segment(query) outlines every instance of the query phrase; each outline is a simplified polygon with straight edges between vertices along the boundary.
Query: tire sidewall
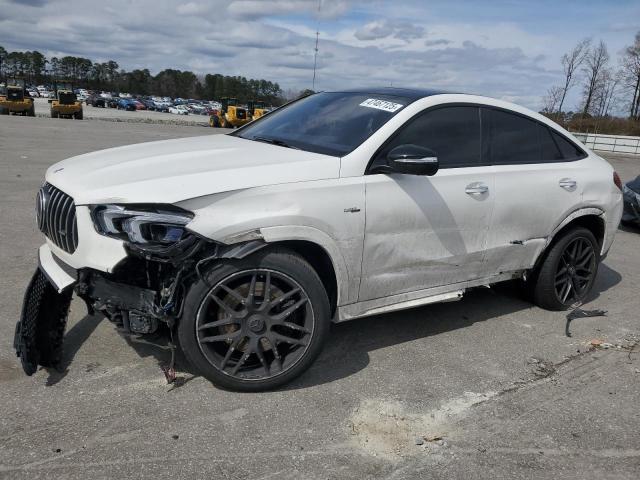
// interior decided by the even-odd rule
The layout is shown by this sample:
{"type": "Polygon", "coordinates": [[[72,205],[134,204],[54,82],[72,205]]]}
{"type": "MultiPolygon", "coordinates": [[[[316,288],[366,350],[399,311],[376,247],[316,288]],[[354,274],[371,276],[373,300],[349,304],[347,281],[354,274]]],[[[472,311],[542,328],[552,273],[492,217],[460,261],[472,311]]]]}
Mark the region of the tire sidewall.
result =
{"type": "Polygon", "coordinates": [[[320,353],[328,335],[330,325],[330,309],[327,294],[319,277],[309,264],[296,254],[285,250],[267,250],[258,252],[242,260],[226,260],[218,263],[203,273],[204,281],[201,277],[190,288],[186,296],[183,314],[178,324],[178,338],[185,357],[202,375],[218,386],[229,390],[242,391],[261,391],[274,389],[292,380],[304,372],[310,366],[320,353]],[[214,285],[233,274],[249,269],[267,269],[282,273],[294,279],[303,289],[311,302],[315,318],[314,331],[308,349],[291,369],[275,377],[263,380],[247,380],[237,379],[223,373],[212,366],[201,351],[196,338],[196,322],[201,303],[214,285]]]}

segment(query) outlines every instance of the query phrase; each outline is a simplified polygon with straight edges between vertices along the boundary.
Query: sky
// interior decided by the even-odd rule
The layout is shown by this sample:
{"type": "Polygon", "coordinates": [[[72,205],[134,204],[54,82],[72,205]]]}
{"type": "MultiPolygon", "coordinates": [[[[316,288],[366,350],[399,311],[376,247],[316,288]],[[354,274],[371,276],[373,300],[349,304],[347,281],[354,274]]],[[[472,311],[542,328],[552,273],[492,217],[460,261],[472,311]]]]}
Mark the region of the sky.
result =
{"type": "MultiPolygon", "coordinates": [[[[433,88],[492,96],[539,110],[545,90],[562,82],[561,55],[584,37],[604,40],[614,61],[640,28],[640,0],[490,0],[320,0],[296,0],[0,0],[0,45],[9,50],[37,50],[49,56],[82,55],[96,61],[116,60],[124,69],[149,68],[153,74],[165,68],[187,69],[199,73],[218,73],[277,81],[285,89],[312,88],[315,32],[320,31],[316,91],[369,86],[396,86],[433,88]]],[[[579,102],[579,87],[569,96],[569,104],[579,102]]]]}

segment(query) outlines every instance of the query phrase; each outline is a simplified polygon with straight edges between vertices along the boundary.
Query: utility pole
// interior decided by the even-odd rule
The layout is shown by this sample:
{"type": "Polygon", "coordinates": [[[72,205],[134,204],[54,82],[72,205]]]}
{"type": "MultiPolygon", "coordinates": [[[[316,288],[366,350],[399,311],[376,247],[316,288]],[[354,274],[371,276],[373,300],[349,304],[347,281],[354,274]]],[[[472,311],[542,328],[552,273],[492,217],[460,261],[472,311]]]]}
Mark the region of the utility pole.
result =
{"type": "MultiPolygon", "coordinates": [[[[316,74],[317,60],[318,53],[319,33],[319,24],[318,24],[316,33],[316,37],[314,53],[314,61],[313,74],[312,89],[315,93],[316,74]]],[[[319,0],[318,3],[318,16],[319,18],[321,7],[321,1],[323,0],[319,0]]]]}

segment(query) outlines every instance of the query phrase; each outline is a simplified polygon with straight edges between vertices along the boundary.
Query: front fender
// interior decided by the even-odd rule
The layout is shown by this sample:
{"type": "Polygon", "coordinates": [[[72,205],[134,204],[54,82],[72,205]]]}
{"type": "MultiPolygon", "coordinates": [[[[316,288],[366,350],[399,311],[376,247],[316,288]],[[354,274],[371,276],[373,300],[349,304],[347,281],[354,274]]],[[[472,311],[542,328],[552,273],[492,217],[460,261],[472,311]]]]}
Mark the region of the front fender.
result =
{"type": "Polygon", "coordinates": [[[268,243],[288,241],[307,241],[324,248],[331,260],[337,277],[338,293],[338,306],[357,301],[361,271],[364,228],[364,185],[361,177],[352,179],[333,179],[293,183],[243,189],[180,202],[178,206],[194,212],[195,216],[188,228],[202,236],[226,245],[261,239],[268,243]]]}
{"type": "Polygon", "coordinates": [[[307,241],[321,247],[326,251],[330,258],[336,275],[336,281],[338,289],[337,296],[337,306],[355,302],[357,299],[359,284],[359,275],[356,279],[351,275],[349,269],[341,251],[335,240],[325,233],[313,227],[292,225],[294,226],[276,226],[263,228],[259,229],[262,236],[267,243],[272,243],[295,240],[300,241],[307,241]]]}

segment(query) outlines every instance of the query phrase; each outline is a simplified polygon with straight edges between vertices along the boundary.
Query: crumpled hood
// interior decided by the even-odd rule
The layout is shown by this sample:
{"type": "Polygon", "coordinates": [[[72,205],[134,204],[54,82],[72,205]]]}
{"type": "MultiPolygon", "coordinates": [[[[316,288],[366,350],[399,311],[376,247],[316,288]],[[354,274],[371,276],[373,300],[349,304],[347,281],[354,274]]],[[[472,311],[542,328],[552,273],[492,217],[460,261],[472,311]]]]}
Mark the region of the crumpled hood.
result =
{"type": "Polygon", "coordinates": [[[213,134],[203,136],[138,144],[98,151],[73,157],[55,164],[47,170],[46,180],[74,198],[76,205],[104,203],[173,203],[201,196],[259,186],[334,178],[339,176],[340,158],[286,148],[227,135],[213,134]]]}

